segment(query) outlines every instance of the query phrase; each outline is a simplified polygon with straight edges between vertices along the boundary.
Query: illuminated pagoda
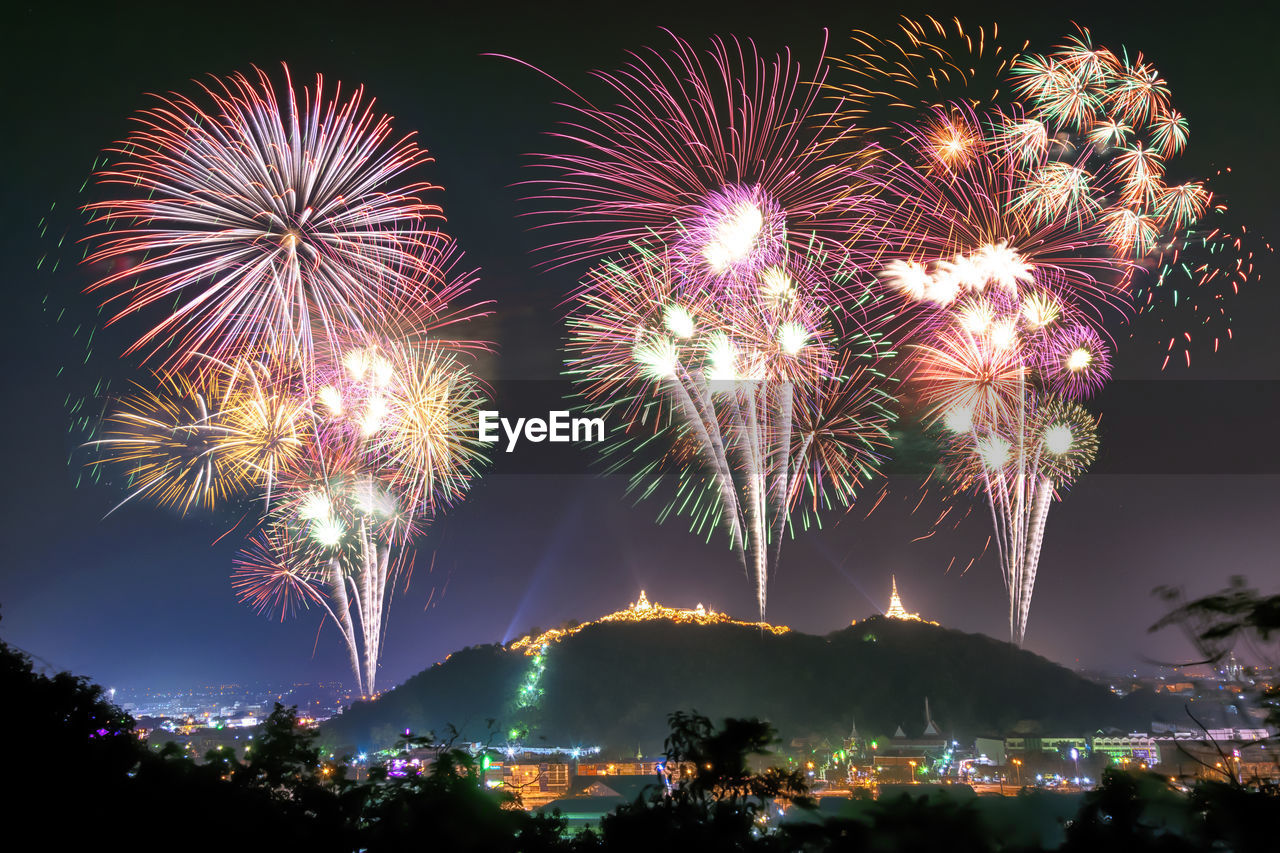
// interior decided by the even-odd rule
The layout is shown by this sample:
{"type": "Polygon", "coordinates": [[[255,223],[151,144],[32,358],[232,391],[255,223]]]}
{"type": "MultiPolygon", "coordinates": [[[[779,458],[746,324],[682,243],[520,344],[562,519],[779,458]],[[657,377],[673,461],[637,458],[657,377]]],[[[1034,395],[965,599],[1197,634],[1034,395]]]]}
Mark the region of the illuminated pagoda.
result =
{"type": "MultiPolygon", "coordinates": [[[[896,584],[896,576],[891,575],[891,596],[887,609],[883,612],[883,617],[903,621],[914,621],[937,626],[939,623],[923,618],[920,614],[907,611],[903,605],[896,584]]],[[[859,621],[855,619],[850,624],[857,625],[859,621]]]]}
{"type": "Polygon", "coordinates": [[[901,601],[896,585],[896,577],[891,574],[892,591],[889,605],[884,615],[888,618],[913,621],[924,621],[918,613],[910,613],[906,611],[901,601]]]}

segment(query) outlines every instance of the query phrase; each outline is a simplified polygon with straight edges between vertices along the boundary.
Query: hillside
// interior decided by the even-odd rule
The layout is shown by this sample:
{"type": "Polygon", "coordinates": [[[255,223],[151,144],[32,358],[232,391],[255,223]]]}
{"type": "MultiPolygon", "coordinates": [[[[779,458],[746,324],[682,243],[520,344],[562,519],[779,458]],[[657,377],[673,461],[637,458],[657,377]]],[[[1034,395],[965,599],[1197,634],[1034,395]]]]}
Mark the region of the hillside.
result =
{"type": "Polygon", "coordinates": [[[526,745],[601,745],[611,754],[659,754],[666,731],[666,715],[676,709],[695,709],[712,717],[757,716],[770,720],[784,738],[815,736],[837,739],[847,734],[854,719],[862,735],[886,736],[900,724],[911,737],[924,729],[923,706],[926,695],[938,727],[959,737],[1006,732],[1029,721],[1044,733],[1091,732],[1099,728],[1146,729],[1153,718],[1178,719],[1182,713],[1178,701],[1140,694],[1123,699],[1046,659],[1000,641],[924,623],[874,617],[823,637],[795,632],[776,634],[739,624],[686,624],[663,620],[592,624],[546,647],[539,675],[536,657],[495,645],[462,650],[370,703],[359,703],[324,727],[326,743],[364,747],[387,745],[404,729],[443,732],[452,724],[464,739],[503,741],[511,727],[529,729],[526,745]],[[534,701],[522,709],[515,699],[527,683],[534,701]]]}

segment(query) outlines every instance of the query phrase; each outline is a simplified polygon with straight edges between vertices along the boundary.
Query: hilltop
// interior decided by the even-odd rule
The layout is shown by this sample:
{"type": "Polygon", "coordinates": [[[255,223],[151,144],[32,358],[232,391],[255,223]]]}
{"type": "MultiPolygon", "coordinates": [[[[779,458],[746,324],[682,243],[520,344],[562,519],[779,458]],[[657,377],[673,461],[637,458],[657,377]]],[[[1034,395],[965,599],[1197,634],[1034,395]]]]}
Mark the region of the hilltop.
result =
{"type": "Polygon", "coordinates": [[[611,754],[659,753],[666,731],[666,714],[677,709],[695,709],[712,717],[757,716],[770,720],[784,738],[815,737],[839,741],[855,723],[865,736],[889,736],[900,724],[910,737],[924,729],[923,705],[927,696],[938,727],[959,737],[1004,733],[1017,728],[1055,734],[1089,732],[1102,728],[1146,729],[1153,718],[1178,719],[1182,709],[1175,700],[1140,693],[1123,699],[1050,660],[983,635],[969,634],[925,622],[876,617],[824,636],[730,620],[722,614],[662,609],[637,616],[634,607],[570,630],[558,630],[510,644],[477,646],[458,651],[371,702],[358,703],[324,726],[325,741],[365,749],[391,744],[404,729],[442,734],[454,727],[463,739],[504,743],[514,730],[526,745],[601,745],[611,754]]]}

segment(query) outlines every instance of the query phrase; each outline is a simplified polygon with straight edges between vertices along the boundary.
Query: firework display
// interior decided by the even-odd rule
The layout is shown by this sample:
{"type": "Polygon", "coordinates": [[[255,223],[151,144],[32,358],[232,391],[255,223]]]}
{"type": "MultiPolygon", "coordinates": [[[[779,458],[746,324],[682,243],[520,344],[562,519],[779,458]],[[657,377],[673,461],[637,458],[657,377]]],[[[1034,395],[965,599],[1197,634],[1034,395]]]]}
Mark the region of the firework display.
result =
{"type": "Polygon", "coordinates": [[[128,195],[87,205],[100,238],[87,263],[107,265],[108,271],[90,289],[107,291],[113,322],[131,314],[157,312],[160,318],[128,350],[163,351],[169,363],[184,367],[200,354],[224,356],[259,350],[305,358],[337,328],[380,328],[387,318],[417,306],[424,294],[423,280],[437,283],[448,242],[436,229],[441,209],[419,197],[436,187],[420,182],[400,183],[401,175],[430,159],[411,137],[392,138],[389,118],[377,115],[359,88],[344,100],[339,86],[329,98],[319,75],[313,89],[295,87],[286,69],[283,99],[265,72],[214,80],[202,87],[202,103],[177,94],[138,116],[139,128],[113,150],[119,161],[98,173],[99,182],[124,189],[128,195]]]}
{"type": "Polygon", "coordinates": [[[831,323],[832,304],[812,277],[815,266],[771,266],[736,284],[733,291],[708,298],[699,279],[682,276],[672,254],[647,252],[595,269],[570,318],[569,375],[579,383],[594,410],[626,424],[626,437],[611,449],[626,466],[637,446],[659,445],[659,454],[634,474],[632,488],[642,495],[660,493],[666,484],[674,491],[662,515],[686,514],[697,532],[723,527],[752,579],[762,615],[766,609],[769,576],[793,511],[807,519],[832,506],[847,506],[881,460],[890,419],[877,374],[870,368],[852,369],[843,351],[874,351],[876,341],[865,335],[841,334],[831,323]]]}
{"type": "Polygon", "coordinates": [[[131,346],[165,360],[154,381],[110,404],[102,420],[91,465],[124,473],[128,495],[188,510],[248,499],[262,522],[236,560],[232,584],[241,601],[284,617],[300,607],[319,606],[340,630],[360,694],[374,696],[388,610],[396,578],[412,564],[412,539],[429,519],[463,496],[484,460],[473,425],[486,391],[463,360],[471,343],[431,341],[428,332],[465,317],[449,304],[468,289],[472,276],[453,272],[460,255],[444,235],[427,227],[440,211],[415,195],[429,185],[396,181],[427,156],[406,137],[389,145],[389,119],[375,115],[358,90],[348,99],[325,100],[319,77],[313,91],[295,89],[286,72],[286,97],[279,100],[266,73],[218,81],[204,88],[211,111],[180,95],[144,115],[142,129],[119,149],[124,161],[99,175],[105,183],[129,185],[136,195],[87,206],[104,232],[89,263],[140,255],[142,261],[117,266],[90,289],[109,288],[126,301],[115,320],[165,299],[174,308],[131,346]]]}
{"type": "Polygon", "coordinates": [[[819,246],[836,263],[851,250],[850,236],[861,233],[868,211],[861,203],[862,169],[872,153],[829,120],[818,119],[819,88],[809,82],[789,54],[765,59],[750,42],[715,39],[705,52],[674,36],[670,50],[649,49],[632,54],[633,61],[615,73],[595,72],[614,102],[600,106],[574,92],[566,106],[574,115],[555,136],[573,152],[539,155],[538,164],[546,176],[530,182],[543,190],[537,197],[546,226],[573,226],[575,236],[549,247],[560,262],[589,261],[629,251],[632,244],[655,240],[679,262],[683,273],[712,280],[748,276],[782,260],[787,253],[803,255],[819,246]]]}
{"type": "Polygon", "coordinates": [[[1152,273],[1132,280],[1133,308],[1137,315],[1158,315],[1166,351],[1162,368],[1177,354],[1190,366],[1193,343],[1211,339],[1213,352],[1232,336],[1230,315],[1225,303],[1252,274],[1254,244],[1243,227],[1232,229],[1225,222],[1227,208],[1202,179],[1174,180],[1175,160],[1187,147],[1191,135],[1188,120],[1172,105],[1170,88],[1148,59],[1094,44],[1087,28],[1080,28],[1049,54],[1023,54],[1012,64],[1011,77],[1037,133],[1043,126],[1048,146],[1060,152],[1041,165],[1036,194],[1050,207],[1069,194],[1098,208],[1108,242],[1152,273]]]}
{"type": "Polygon", "coordinates": [[[1096,421],[1076,400],[1090,395],[1107,377],[1109,350],[1090,325],[1074,317],[1070,303],[1036,288],[1034,275],[1008,289],[998,283],[998,274],[971,257],[963,259],[981,270],[973,280],[981,285],[955,300],[927,341],[916,346],[912,379],[918,385],[930,419],[943,425],[943,441],[951,479],[959,490],[974,489],[985,495],[990,505],[997,547],[1009,597],[1010,638],[1020,645],[1024,639],[1048,511],[1053,498],[1090,465],[1097,450],[1096,421]]]}
{"type": "Polygon", "coordinates": [[[878,363],[890,346],[876,317],[861,307],[873,299],[874,280],[865,274],[864,260],[876,251],[876,233],[865,228],[861,170],[871,155],[828,123],[814,122],[815,89],[800,89],[798,70],[786,55],[767,62],[739,42],[714,41],[705,57],[678,38],[670,55],[651,51],[617,74],[598,74],[620,98],[618,107],[573,106],[579,118],[566,136],[590,153],[546,156],[543,164],[558,172],[548,196],[579,203],[563,216],[598,227],[597,234],[559,247],[570,258],[607,256],[587,276],[570,315],[568,373],[579,385],[593,410],[626,425],[611,452],[632,470],[634,493],[668,497],[662,516],[685,515],[699,533],[722,527],[754,585],[761,619],[765,616],[769,580],[792,517],[808,525],[822,509],[848,506],[882,459],[890,417],[878,363]],[[648,461],[631,467],[637,447],[648,461]]]}
{"type": "MultiPolygon", "coordinates": [[[[884,468],[906,400],[915,402],[951,505],[989,511],[1008,603],[1010,641],[1024,643],[1049,511],[1097,457],[1099,417],[1083,407],[1110,379],[1119,324],[1148,314],[1159,328],[1165,364],[1190,360],[1192,341],[1230,339],[1228,299],[1253,272],[1243,233],[1220,224],[1227,209],[1206,181],[1180,175],[1192,130],[1156,67],[1143,54],[1100,47],[1082,27],[1044,54],[1002,44],[998,29],[927,20],[903,22],[891,37],[855,32],[850,54],[832,56],[806,75],[788,52],[763,56],[749,40],[713,38],[704,49],[681,39],[630,53],[621,69],[593,72],[591,98],[563,84],[566,113],[530,179],[545,265],[576,270],[568,298],[564,368],[586,413],[608,424],[601,446],[609,471],[627,475],[631,495],[659,502],[658,521],[679,517],[706,540],[722,534],[751,583],[762,625],[784,540],[849,509],[884,468]]],[[[85,256],[102,322],[126,327],[127,350],[149,373],[107,403],[92,438],[89,471],[121,488],[117,508],[138,499],[188,513],[235,505],[254,521],[231,572],[237,598],[280,619],[315,606],[340,634],[361,695],[374,696],[393,591],[412,572],[414,544],[434,518],[463,498],[486,462],[479,422],[488,391],[468,362],[483,342],[453,340],[452,326],[485,312],[465,305],[472,283],[427,183],[414,176],[431,158],[358,88],[295,84],[285,67],[282,84],[263,71],[210,79],[191,95],[161,96],[95,171],[102,197],[85,205],[93,231],[85,256]]]]}
{"type": "MultiPolygon", "coordinates": [[[[927,21],[904,23],[895,39],[855,32],[853,54],[834,58],[834,81],[820,68],[803,98],[788,56],[767,63],[742,42],[715,40],[704,55],[679,39],[671,51],[645,51],[619,72],[597,74],[618,101],[603,108],[576,94],[561,140],[577,150],[539,157],[553,175],[537,181],[556,221],[589,233],[550,247],[562,262],[593,260],[571,310],[568,370],[592,405],[627,425],[614,448],[642,497],[672,487],[662,516],[687,515],[698,532],[722,525],[756,585],[761,618],[780,539],[797,510],[807,525],[818,509],[849,504],[881,459],[894,381],[906,377],[926,405],[926,422],[946,425],[952,485],[981,491],[991,506],[1010,604],[1010,635],[1023,642],[1049,503],[1090,464],[1097,446],[1093,420],[1076,402],[1095,393],[1110,377],[1111,323],[1160,303],[1156,289],[1191,240],[1202,218],[1224,209],[1202,181],[1168,179],[1190,138],[1187,120],[1173,108],[1168,86],[1145,57],[1097,46],[1083,27],[1045,56],[1002,47],[997,30],[927,21]],[[819,112],[816,91],[829,95],[830,111],[819,112]]],[[[1236,286],[1247,273],[1243,262],[1221,278],[1236,286]]],[[[1217,274],[1202,267],[1202,285],[1217,274]]]]}
{"type": "MultiPolygon", "coordinates": [[[[1092,461],[1097,449],[1096,419],[1078,404],[1108,381],[1111,362],[1108,323],[1133,312],[1135,290],[1147,287],[1145,269],[1162,266],[1161,255],[1182,242],[1215,202],[1202,182],[1165,183],[1170,161],[1182,152],[1189,138],[1186,120],[1171,106],[1169,89],[1148,61],[1094,45],[1087,30],[1081,29],[1050,55],[1019,54],[1007,63],[1013,98],[1002,103],[1000,94],[922,105],[891,129],[875,182],[891,247],[879,274],[899,301],[916,306],[905,368],[924,405],[926,422],[939,425],[952,486],[982,493],[990,507],[1008,599],[1010,640],[1024,642],[1049,505],[1092,461]]],[[[933,34],[919,28],[908,54],[948,65],[962,63],[936,46],[949,31],[938,27],[933,34]]],[[[861,84],[852,88],[855,116],[873,92],[861,84]]],[[[921,92],[942,89],[932,69],[921,92]]],[[[893,78],[900,87],[912,74],[907,62],[893,78]]],[[[868,64],[844,63],[866,78],[868,64]]]]}
{"type": "Polygon", "coordinates": [[[967,27],[959,20],[940,21],[928,15],[920,20],[903,17],[895,32],[881,33],[859,30],[851,33],[852,51],[829,56],[834,71],[824,82],[833,112],[831,120],[860,132],[886,132],[902,121],[915,119],[920,112],[958,103],[981,109],[998,104],[1012,64],[1020,51],[1008,49],[1001,40],[998,25],[967,27]]]}

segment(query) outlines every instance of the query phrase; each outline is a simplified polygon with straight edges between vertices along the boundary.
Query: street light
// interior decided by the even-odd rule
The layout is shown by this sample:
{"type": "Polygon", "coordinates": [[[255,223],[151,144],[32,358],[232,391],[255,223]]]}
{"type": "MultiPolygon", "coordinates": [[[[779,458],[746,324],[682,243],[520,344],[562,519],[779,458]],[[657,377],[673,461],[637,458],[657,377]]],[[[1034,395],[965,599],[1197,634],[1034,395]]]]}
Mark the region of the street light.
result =
{"type": "Polygon", "coordinates": [[[918,784],[915,776],[915,769],[918,763],[914,760],[909,760],[909,764],[911,768],[911,778],[912,784],[918,784]]]}
{"type": "Polygon", "coordinates": [[[1070,751],[1070,755],[1075,765],[1075,775],[1076,785],[1079,786],[1079,766],[1078,762],[1079,756],[1079,750],[1073,746],[1070,751]]]}
{"type": "Polygon", "coordinates": [[[1022,760],[1015,758],[1011,760],[1016,769],[1017,781],[1020,788],[1022,786],[1020,774],[1020,768],[1022,764],[1022,760]]]}

